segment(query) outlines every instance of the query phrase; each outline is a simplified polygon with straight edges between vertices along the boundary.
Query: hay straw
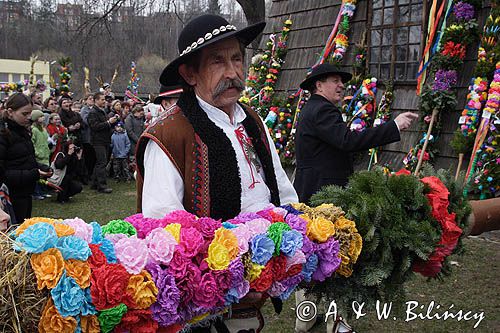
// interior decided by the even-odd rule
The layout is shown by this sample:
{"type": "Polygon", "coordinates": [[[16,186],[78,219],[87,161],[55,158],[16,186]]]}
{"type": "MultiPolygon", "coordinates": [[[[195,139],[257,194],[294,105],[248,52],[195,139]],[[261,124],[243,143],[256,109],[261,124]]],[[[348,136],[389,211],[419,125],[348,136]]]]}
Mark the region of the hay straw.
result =
{"type": "Polygon", "coordinates": [[[31,268],[30,259],[30,255],[25,252],[14,252],[13,247],[14,241],[7,234],[0,232],[0,270],[1,274],[0,279],[0,332],[12,333],[33,332],[38,332],[38,323],[45,303],[48,295],[47,291],[38,291],[36,284],[36,277],[31,268]]]}

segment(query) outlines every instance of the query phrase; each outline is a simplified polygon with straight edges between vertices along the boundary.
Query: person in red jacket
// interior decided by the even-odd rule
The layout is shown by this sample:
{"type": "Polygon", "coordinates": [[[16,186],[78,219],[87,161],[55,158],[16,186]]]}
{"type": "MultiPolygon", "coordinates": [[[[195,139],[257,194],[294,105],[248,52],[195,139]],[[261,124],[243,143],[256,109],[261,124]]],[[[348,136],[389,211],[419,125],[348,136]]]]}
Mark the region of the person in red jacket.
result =
{"type": "Polygon", "coordinates": [[[61,119],[58,113],[51,114],[49,119],[49,123],[47,127],[47,131],[51,140],[53,141],[54,149],[51,154],[50,161],[52,162],[58,153],[62,151],[63,144],[67,139],[67,130],[61,123],[61,119]]]}

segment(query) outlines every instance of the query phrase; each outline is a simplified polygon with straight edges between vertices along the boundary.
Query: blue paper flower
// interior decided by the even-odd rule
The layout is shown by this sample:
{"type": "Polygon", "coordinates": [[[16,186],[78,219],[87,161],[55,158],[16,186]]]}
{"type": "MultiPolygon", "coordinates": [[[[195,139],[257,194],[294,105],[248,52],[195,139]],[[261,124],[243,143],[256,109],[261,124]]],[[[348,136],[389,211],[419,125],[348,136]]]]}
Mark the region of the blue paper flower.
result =
{"type": "Polygon", "coordinates": [[[288,299],[295,290],[296,288],[296,286],[290,286],[286,291],[282,293],[279,297],[281,300],[285,300],[288,299]]]}
{"type": "Polygon", "coordinates": [[[92,239],[91,243],[94,244],[96,244],[101,243],[104,238],[102,234],[102,230],[100,225],[96,222],[95,221],[90,223],[93,229],[92,239]]]}
{"type": "Polygon", "coordinates": [[[298,249],[302,248],[303,244],[303,237],[301,233],[295,230],[291,230],[283,233],[281,247],[281,252],[287,256],[292,257],[298,249]]]}
{"type": "Polygon", "coordinates": [[[86,261],[91,254],[91,251],[86,241],[78,237],[74,236],[66,236],[59,239],[57,243],[57,247],[60,251],[62,255],[65,260],[71,259],[75,259],[79,260],[86,261]]]}
{"type": "Polygon", "coordinates": [[[105,238],[103,238],[101,244],[100,249],[105,255],[107,259],[108,263],[116,263],[117,259],[113,243],[109,240],[105,238]]]}
{"type": "Polygon", "coordinates": [[[72,316],[74,317],[80,314],[80,310],[82,306],[85,301],[85,296],[83,291],[73,278],[66,275],[64,271],[56,287],[51,290],[51,295],[53,299],[55,306],[60,314],[64,317],[72,316]]]}
{"type": "Polygon", "coordinates": [[[55,247],[58,239],[56,231],[53,225],[45,223],[37,223],[27,228],[16,240],[16,244],[14,245],[14,249],[18,251],[24,250],[30,253],[41,253],[51,248],[55,247]]]}
{"type": "Polygon", "coordinates": [[[76,319],[77,323],[76,329],[75,329],[74,333],[83,333],[81,327],[81,323],[80,316],[78,316],[74,319],[76,319]]]}
{"type": "Polygon", "coordinates": [[[282,208],[286,210],[287,212],[292,214],[297,215],[303,214],[303,212],[302,212],[298,210],[297,210],[290,205],[283,205],[279,207],[282,208]]]}
{"type": "Polygon", "coordinates": [[[318,266],[318,257],[316,254],[312,254],[312,255],[308,257],[305,264],[303,265],[302,274],[304,277],[304,281],[309,282],[311,281],[313,273],[315,272],[318,266]]]}
{"type": "Polygon", "coordinates": [[[90,288],[83,289],[85,298],[81,309],[81,315],[84,316],[94,315],[97,314],[97,311],[92,303],[91,293],[90,292],[90,288]]]}
{"type": "Polygon", "coordinates": [[[225,306],[228,306],[235,303],[239,303],[239,294],[235,287],[228,290],[228,291],[224,298],[225,300],[225,306]]]}
{"type": "Polygon", "coordinates": [[[260,234],[256,236],[251,240],[252,261],[260,265],[266,265],[271,258],[273,254],[275,247],[273,240],[268,237],[264,234],[260,234]]]}
{"type": "Polygon", "coordinates": [[[237,227],[238,226],[234,224],[229,222],[223,222],[222,225],[225,229],[233,229],[237,227]]]}

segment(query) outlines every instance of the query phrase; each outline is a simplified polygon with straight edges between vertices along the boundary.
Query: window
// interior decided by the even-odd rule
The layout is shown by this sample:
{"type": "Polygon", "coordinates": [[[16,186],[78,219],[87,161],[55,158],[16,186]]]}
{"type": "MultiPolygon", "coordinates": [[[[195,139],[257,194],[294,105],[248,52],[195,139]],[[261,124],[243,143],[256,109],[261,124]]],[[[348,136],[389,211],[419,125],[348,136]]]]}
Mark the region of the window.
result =
{"type": "Polygon", "coordinates": [[[370,74],[380,79],[388,79],[392,78],[396,81],[412,81],[416,79],[421,53],[421,44],[423,5],[422,0],[372,0],[372,9],[371,32],[369,38],[369,66],[370,74]]]}

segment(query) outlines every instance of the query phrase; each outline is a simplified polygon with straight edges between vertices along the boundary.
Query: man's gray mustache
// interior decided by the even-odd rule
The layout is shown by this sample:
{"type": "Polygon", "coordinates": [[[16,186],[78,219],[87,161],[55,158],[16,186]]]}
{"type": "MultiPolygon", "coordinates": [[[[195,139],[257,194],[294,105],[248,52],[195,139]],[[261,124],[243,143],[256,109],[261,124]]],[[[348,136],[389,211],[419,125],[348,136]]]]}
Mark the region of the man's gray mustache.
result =
{"type": "Polygon", "coordinates": [[[228,89],[233,88],[235,88],[239,90],[239,91],[243,91],[244,89],[244,81],[239,79],[226,79],[228,80],[223,80],[218,83],[214,91],[213,95],[213,99],[217,99],[222,93],[228,89]]]}

